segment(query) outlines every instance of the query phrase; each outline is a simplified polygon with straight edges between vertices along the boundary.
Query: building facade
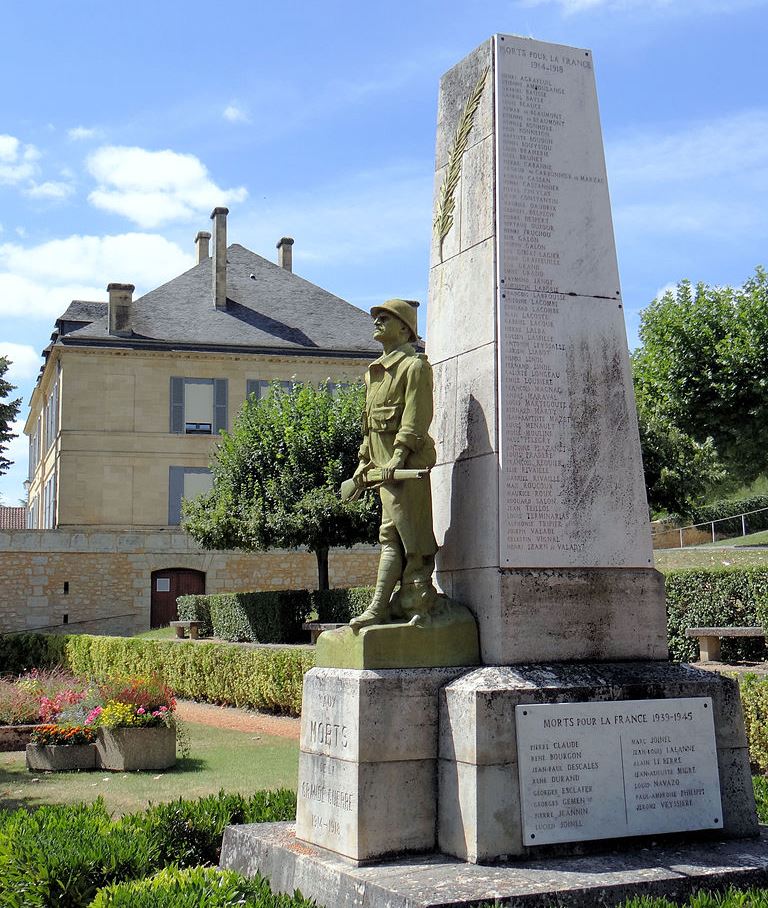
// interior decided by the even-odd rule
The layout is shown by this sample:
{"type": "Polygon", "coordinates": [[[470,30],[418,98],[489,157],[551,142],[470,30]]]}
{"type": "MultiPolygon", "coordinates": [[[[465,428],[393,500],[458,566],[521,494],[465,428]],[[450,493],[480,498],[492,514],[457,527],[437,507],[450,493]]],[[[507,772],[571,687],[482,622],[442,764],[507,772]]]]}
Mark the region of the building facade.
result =
{"type": "MultiPolygon", "coordinates": [[[[59,531],[57,549],[73,545],[84,556],[94,533],[114,535],[114,543],[98,544],[105,552],[127,546],[136,557],[149,545],[162,562],[163,538],[169,539],[165,566],[153,556],[150,576],[134,576],[130,583],[143,591],[132,627],[145,630],[154,619],[144,597],[155,572],[198,570],[204,589],[227,587],[218,561],[228,560],[237,589],[291,586],[290,558],[272,578],[257,566],[265,554],[203,553],[188,540],[180,547],[181,502],[211,487],[210,460],[220,430],[230,430],[247,395],[264,395],[272,382],[346,383],[360,379],[367,363],[381,353],[371,336],[370,316],[292,272],[292,239],[280,239],[276,265],[240,245],[226,245],[226,209],[218,208],[212,213],[213,233],[201,232],[196,237],[196,263],[189,271],[135,300],[131,284],[110,283],[105,302],[73,301],[57,321],[34,392],[24,432],[29,436],[28,531],[59,531]],[[239,558],[253,565],[251,584],[239,558]],[[178,560],[184,548],[185,565],[178,560]]],[[[41,608],[34,625],[46,615],[37,584],[32,597],[41,608]]],[[[373,550],[359,551],[365,569],[376,560],[373,550]]],[[[22,547],[31,558],[35,547],[28,538],[22,547]]],[[[82,606],[91,621],[98,620],[91,606],[82,606]]],[[[51,624],[57,625],[58,605],[50,614],[51,624]]],[[[69,611],[68,624],[77,621],[69,611]]],[[[17,614],[12,623],[26,620],[17,614]]]]}

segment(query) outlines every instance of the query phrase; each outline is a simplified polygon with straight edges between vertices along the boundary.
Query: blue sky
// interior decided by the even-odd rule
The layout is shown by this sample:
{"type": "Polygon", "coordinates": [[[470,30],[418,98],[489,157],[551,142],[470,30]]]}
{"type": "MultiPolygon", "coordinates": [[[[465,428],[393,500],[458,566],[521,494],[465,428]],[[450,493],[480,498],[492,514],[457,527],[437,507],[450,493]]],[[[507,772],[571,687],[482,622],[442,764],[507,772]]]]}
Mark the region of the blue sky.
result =
{"type": "MultiPolygon", "coordinates": [[[[26,405],[55,319],[73,298],[104,299],[108,282],[132,282],[140,294],[192,266],[194,233],[208,227],[211,208],[229,206],[229,238],[273,260],[279,236],[294,236],[294,271],[361,307],[394,295],[426,300],[437,89],[440,75],[495,31],[593,49],[630,345],[635,345],[639,312],[659,291],[685,277],[717,284],[740,284],[758,264],[768,264],[764,213],[768,206],[768,113],[765,35],[768,30],[768,0],[394,0],[379,4],[296,1],[289,3],[231,0],[224,4],[172,0],[120,4],[91,0],[4,4],[0,82],[4,86],[0,120],[0,352],[15,361],[10,375],[26,405]]],[[[26,439],[16,439],[9,450],[16,464],[0,481],[4,503],[17,503],[26,473],[26,439]]]]}

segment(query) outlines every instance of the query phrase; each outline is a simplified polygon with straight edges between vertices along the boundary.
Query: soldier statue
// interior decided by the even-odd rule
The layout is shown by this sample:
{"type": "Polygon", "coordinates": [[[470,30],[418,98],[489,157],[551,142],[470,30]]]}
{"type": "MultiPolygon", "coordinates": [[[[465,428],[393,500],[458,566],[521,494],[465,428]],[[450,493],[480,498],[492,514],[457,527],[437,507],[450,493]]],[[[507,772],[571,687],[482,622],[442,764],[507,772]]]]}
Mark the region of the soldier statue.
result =
{"type": "Polygon", "coordinates": [[[432,370],[425,355],[416,351],[418,302],[401,299],[391,299],[371,309],[374,325],[373,337],[383,345],[383,355],[370,364],[365,375],[366,399],[363,420],[363,442],[359,450],[359,463],[352,480],[358,493],[364,488],[377,485],[382,503],[382,521],[379,534],[381,552],[374,596],[368,608],[349,623],[354,630],[399,619],[415,624],[423,623],[435,606],[438,597],[431,580],[437,547],[432,524],[432,508],[429,469],[436,463],[435,444],[428,432],[433,415],[432,370]]]}

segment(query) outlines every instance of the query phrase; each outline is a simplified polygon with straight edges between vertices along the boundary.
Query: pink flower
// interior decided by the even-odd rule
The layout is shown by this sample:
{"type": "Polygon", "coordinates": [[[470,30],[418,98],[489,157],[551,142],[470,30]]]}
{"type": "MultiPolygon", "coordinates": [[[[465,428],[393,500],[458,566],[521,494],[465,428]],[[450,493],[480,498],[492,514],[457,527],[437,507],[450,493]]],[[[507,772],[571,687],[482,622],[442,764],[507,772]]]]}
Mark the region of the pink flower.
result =
{"type": "Polygon", "coordinates": [[[140,715],[142,715],[147,711],[143,708],[145,707],[139,707],[137,710],[137,714],[140,715]]]}

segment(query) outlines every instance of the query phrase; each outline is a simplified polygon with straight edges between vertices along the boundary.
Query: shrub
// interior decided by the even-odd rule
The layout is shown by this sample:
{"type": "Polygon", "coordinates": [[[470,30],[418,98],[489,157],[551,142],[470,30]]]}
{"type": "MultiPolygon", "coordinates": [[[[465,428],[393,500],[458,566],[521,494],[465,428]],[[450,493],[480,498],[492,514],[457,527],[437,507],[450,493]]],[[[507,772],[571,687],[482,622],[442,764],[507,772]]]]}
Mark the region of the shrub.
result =
{"type": "Polygon", "coordinates": [[[180,620],[191,620],[203,622],[198,629],[200,636],[205,637],[213,636],[213,628],[211,623],[210,606],[209,601],[210,597],[205,595],[185,595],[177,598],[177,607],[178,615],[180,620]]]}
{"type": "Polygon", "coordinates": [[[293,897],[272,893],[266,880],[260,876],[248,880],[233,871],[202,867],[183,869],[168,867],[152,877],[137,881],[112,885],[100,891],[89,908],[195,908],[204,905],[208,908],[222,908],[226,906],[241,905],[245,908],[316,908],[315,903],[305,899],[297,892],[293,897]]]}
{"type": "Polygon", "coordinates": [[[138,878],[158,868],[158,850],[150,838],[135,836],[129,828],[112,823],[100,799],[92,805],[43,806],[31,814],[19,809],[10,817],[0,832],[0,903],[6,908],[79,908],[91,902],[99,888],[113,882],[138,878]]]}
{"type": "MultiPolygon", "coordinates": [[[[738,536],[742,534],[742,525],[740,516],[729,520],[724,520],[732,515],[750,512],[768,508],[768,496],[762,495],[738,500],[722,500],[701,506],[693,510],[690,517],[690,523],[695,524],[721,520],[716,526],[717,533],[738,536]]],[[[753,533],[761,530],[768,529],[768,509],[762,513],[753,514],[746,518],[748,533],[753,533]]]]}
{"type": "Polygon", "coordinates": [[[125,817],[121,822],[141,834],[150,837],[157,845],[162,865],[173,863],[181,867],[218,863],[224,828],[231,824],[284,821],[295,819],[296,810],[296,794],[288,789],[258,792],[248,799],[240,794],[223,792],[191,801],[181,799],[168,803],[152,806],[145,811],[125,817]]]}
{"type": "Polygon", "coordinates": [[[232,641],[245,641],[276,644],[301,642],[303,636],[302,625],[308,618],[312,607],[310,593],[306,590],[278,590],[280,591],[244,592],[208,596],[211,621],[214,635],[222,639],[232,641]]]}
{"type": "Polygon", "coordinates": [[[312,592],[312,604],[318,621],[324,623],[347,623],[350,619],[359,615],[368,607],[373,596],[374,587],[354,587],[348,588],[332,589],[312,592]]]}
{"type": "Polygon", "coordinates": [[[0,725],[10,725],[33,724],[39,721],[39,698],[32,692],[20,686],[16,682],[6,679],[0,679],[0,725]]]}
{"type": "Polygon", "coordinates": [[[260,649],[240,647],[222,643],[189,643],[131,638],[72,635],[67,640],[66,657],[69,665],[76,674],[101,680],[128,672],[137,675],[157,674],[179,696],[191,699],[298,715],[300,711],[303,675],[315,662],[311,648],[276,649],[260,649]]]}
{"type": "Polygon", "coordinates": [[[48,635],[38,633],[0,634],[0,673],[15,675],[19,675],[32,669],[45,669],[65,664],[64,650],[66,645],[66,636],[48,635]]]}
{"type": "Polygon", "coordinates": [[[740,692],[751,765],[754,770],[764,774],[768,773],[768,678],[758,676],[751,673],[739,677],[740,692]]]}
{"type": "MultiPolygon", "coordinates": [[[[666,572],[665,578],[667,603],[668,637],[671,659],[679,661],[694,661],[699,657],[696,639],[685,637],[686,627],[709,626],[768,626],[768,568],[758,567],[716,569],[678,570],[666,572]]],[[[766,649],[765,640],[725,638],[721,641],[724,661],[750,658],[765,659],[766,649]]]]}

